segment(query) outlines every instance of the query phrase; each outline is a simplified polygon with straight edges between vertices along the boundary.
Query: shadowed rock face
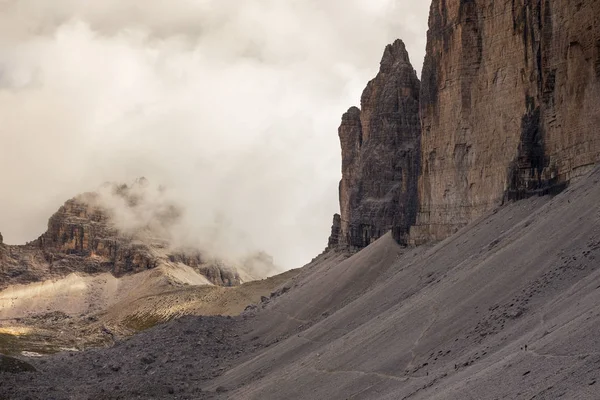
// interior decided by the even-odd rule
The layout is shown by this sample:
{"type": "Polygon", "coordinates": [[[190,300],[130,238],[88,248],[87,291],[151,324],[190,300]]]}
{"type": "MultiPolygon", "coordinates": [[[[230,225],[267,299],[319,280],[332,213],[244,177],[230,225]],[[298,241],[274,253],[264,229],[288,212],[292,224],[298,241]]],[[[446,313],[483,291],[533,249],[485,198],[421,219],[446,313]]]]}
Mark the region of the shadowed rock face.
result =
{"type": "MultiPolygon", "coordinates": [[[[116,276],[140,272],[157,267],[167,262],[184,264],[195,269],[216,285],[231,286],[240,284],[240,277],[235,269],[217,261],[205,259],[199,251],[171,249],[168,236],[161,229],[176,221],[181,214],[175,206],[167,207],[155,216],[153,222],[158,226],[146,227],[128,232],[120,230],[113,222],[111,211],[103,206],[97,193],[86,193],[69,200],[49,219],[48,230],[36,240],[23,246],[9,246],[0,244],[0,287],[16,283],[26,283],[65,276],[72,272],[93,273],[109,272],[116,276]]],[[[137,207],[136,195],[130,192],[127,186],[115,186],[115,195],[122,196],[128,207],[137,207]]]]}
{"type": "Polygon", "coordinates": [[[524,1],[520,0],[497,2],[486,0],[434,0],[430,12],[427,51],[422,76],[421,105],[422,129],[422,162],[419,183],[419,211],[416,227],[411,230],[411,241],[417,244],[446,237],[506,199],[520,199],[535,194],[558,190],[570,180],[588,171],[600,158],[600,135],[597,130],[600,123],[600,2],[593,0],[524,1]]]}
{"type": "Polygon", "coordinates": [[[328,245],[327,249],[332,249],[339,245],[340,241],[341,227],[341,217],[339,214],[335,214],[333,218],[332,228],[331,229],[331,233],[328,241],[328,245]]]}
{"type": "Polygon", "coordinates": [[[36,369],[30,364],[20,360],[0,354],[0,373],[19,373],[36,371],[36,369]]]}
{"type": "Polygon", "coordinates": [[[416,215],[417,180],[419,164],[419,141],[420,135],[419,110],[419,82],[402,41],[398,40],[385,48],[378,75],[367,86],[362,95],[360,109],[352,107],[343,115],[339,133],[342,151],[342,179],[340,183],[340,216],[335,218],[329,243],[330,247],[338,245],[363,248],[390,230],[394,230],[396,238],[402,242],[416,215]]]}

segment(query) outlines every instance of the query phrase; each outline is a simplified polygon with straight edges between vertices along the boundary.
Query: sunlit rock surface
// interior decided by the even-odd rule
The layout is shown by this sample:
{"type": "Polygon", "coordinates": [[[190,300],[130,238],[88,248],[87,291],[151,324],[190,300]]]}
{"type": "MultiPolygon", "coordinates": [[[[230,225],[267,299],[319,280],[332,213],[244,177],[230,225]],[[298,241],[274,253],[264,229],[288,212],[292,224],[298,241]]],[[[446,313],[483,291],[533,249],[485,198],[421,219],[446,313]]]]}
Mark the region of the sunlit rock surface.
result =
{"type": "Polygon", "coordinates": [[[495,2],[484,0],[464,1],[434,0],[430,12],[427,51],[422,75],[421,112],[423,128],[421,145],[422,159],[419,183],[419,210],[416,227],[412,231],[412,241],[417,244],[446,237],[503,201],[522,198],[536,193],[560,190],[565,183],[589,170],[600,158],[600,35],[600,2],[593,0],[570,1],[566,0],[533,2],[522,0],[495,2]]]}

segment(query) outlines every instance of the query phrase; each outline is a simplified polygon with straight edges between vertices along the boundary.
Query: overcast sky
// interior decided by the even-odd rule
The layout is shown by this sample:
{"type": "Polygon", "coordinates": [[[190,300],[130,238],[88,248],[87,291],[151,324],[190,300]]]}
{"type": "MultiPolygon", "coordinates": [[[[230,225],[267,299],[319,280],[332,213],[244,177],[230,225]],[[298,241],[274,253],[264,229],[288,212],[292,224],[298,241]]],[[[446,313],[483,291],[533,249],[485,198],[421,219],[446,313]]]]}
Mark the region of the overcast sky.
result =
{"type": "Polygon", "coordinates": [[[340,178],[340,151],[337,130],[343,111],[358,103],[364,86],[375,75],[385,45],[400,37],[406,42],[414,67],[420,73],[425,47],[425,36],[429,2],[408,0],[50,0],[0,0],[0,228],[6,243],[18,244],[34,239],[45,230],[48,217],[68,198],[108,181],[131,181],[140,176],[167,186],[185,208],[186,230],[191,237],[207,234],[207,227],[219,225],[219,251],[238,255],[251,250],[263,250],[275,256],[275,262],[286,268],[299,267],[325,248],[333,213],[339,211],[337,185],[340,178]]]}

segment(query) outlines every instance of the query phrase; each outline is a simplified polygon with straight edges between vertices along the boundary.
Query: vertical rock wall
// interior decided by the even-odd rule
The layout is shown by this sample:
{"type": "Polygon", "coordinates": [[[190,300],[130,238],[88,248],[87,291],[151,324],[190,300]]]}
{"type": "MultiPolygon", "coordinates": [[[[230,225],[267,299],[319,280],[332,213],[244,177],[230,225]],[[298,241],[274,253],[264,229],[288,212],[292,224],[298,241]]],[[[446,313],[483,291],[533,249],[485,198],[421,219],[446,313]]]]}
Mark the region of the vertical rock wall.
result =
{"type": "Polygon", "coordinates": [[[587,171],[600,157],[600,0],[503,0],[434,0],[430,12],[427,51],[422,77],[421,104],[422,129],[421,152],[422,163],[418,186],[419,210],[416,226],[411,229],[411,242],[416,244],[443,239],[506,199],[518,199],[534,194],[555,190],[571,179],[587,171]]]}
{"type": "Polygon", "coordinates": [[[404,43],[398,40],[386,47],[377,77],[368,84],[361,97],[361,109],[352,106],[344,115],[339,130],[342,153],[342,179],[340,183],[340,217],[335,217],[329,246],[340,245],[363,248],[390,230],[394,230],[396,238],[405,242],[409,227],[415,220],[417,208],[417,180],[420,154],[419,145],[420,130],[419,113],[419,80],[410,62],[404,43]]]}

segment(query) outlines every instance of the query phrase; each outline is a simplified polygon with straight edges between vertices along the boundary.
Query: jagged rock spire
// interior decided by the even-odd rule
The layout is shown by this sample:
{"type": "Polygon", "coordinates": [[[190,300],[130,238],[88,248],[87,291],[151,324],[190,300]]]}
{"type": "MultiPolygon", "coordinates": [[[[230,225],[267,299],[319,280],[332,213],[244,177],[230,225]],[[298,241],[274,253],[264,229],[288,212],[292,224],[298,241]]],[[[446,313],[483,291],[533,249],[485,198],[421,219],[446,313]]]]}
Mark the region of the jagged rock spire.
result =
{"type": "Polygon", "coordinates": [[[335,219],[329,244],[336,243],[353,247],[364,247],[390,230],[395,232],[398,239],[402,240],[415,216],[420,134],[419,111],[419,99],[420,83],[411,64],[404,43],[399,39],[385,48],[379,72],[375,78],[369,82],[361,97],[361,109],[352,106],[343,116],[339,131],[342,154],[342,179],[340,183],[340,217],[335,219]]]}

